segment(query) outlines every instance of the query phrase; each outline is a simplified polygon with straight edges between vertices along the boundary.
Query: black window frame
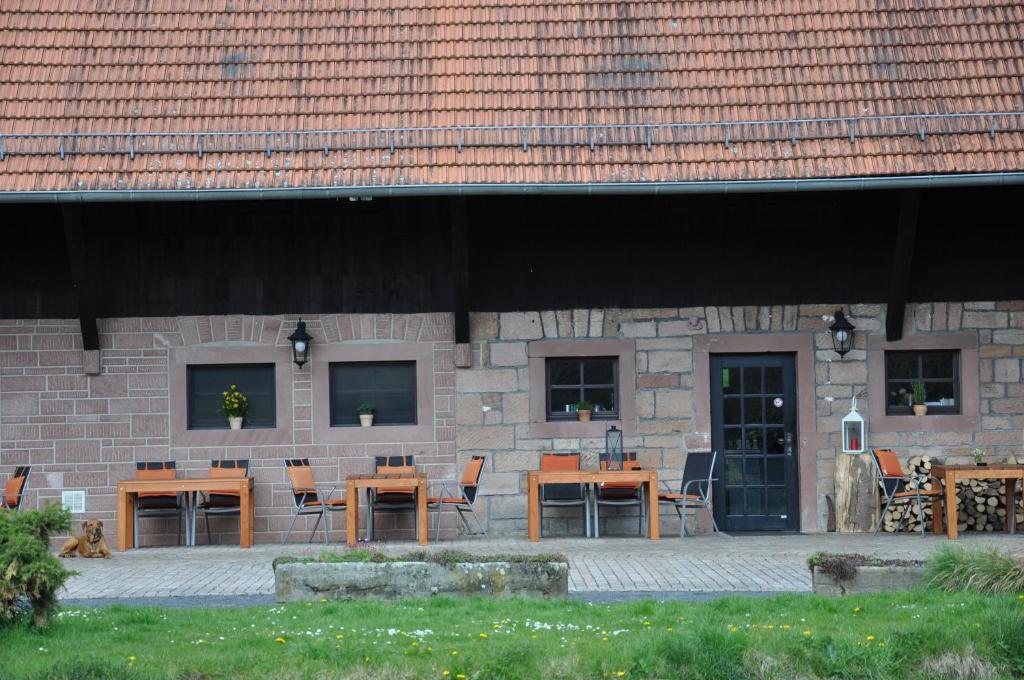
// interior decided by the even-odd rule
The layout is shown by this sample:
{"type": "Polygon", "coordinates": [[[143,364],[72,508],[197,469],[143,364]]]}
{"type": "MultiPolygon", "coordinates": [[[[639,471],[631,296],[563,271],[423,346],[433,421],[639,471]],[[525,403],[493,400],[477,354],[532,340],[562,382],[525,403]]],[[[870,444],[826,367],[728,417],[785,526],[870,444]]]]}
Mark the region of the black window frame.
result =
{"type": "MultiPolygon", "coordinates": [[[[186,369],[186,431],[213,431],[230,429],[227,416],[223,414],[216,420],[211,416],[208,424],[197,424],[194,418],[195,411],[194,404],[194,376],[196,371],[203,370],[219,369],[223,370],[260,368],[266,371],[270,381],[271,411],[272,416],[270,420],[253,421],[247,413],[244,423],[245,429],[277,429],[277,393],[276,364],[268,362],[252,362],[247,363],[213,364],[187,364],[186,369]]],[[[225,382],[222,392],[232,384],[242,385],[239,390],[252,400],[251,388],[245,389],[244,380],[233,378],[225,382]]]]}
{"type": "Polygon", "coordinates": [[[948,383],[952,381],[955,406],[947,406],[929,405],[926,415],[960,415],[962,408],[961,359],[961,351],[957,349],[931,349],[927,350],[888,350],[884,352],[885,370],[885,416],[893,416],[914,415],[912,406],[908,405],[889,404],[890,384],[895,383],[902,384],[918,382],[931,383],[948,383]],[[926,378],[923,374],[925,356],[950,355],[952,366],[952,378],[926,378]],[[917,373],[915,377],[909,378],[892,378],[890,374],[890,358],[898,355],[903,356],[915,356],[917,365],[917,373]]]}
{"type": "MultiPolygon", "coordinates": [[[[358,414],[352,414],[355,422],[340,422],[335,419],[334,401],[336,393],[335,385],[336,381],[335,366],[362,366],[401,365],[410,367],[412,380],[411,391],[413,401],[412,408],[412,422],[381,423],[375,415],[373,427],[402,427],[417,426],[419,422],[419,406],[417,364],[417,360],[383,360],[379,361],[336,361],[328,363],[328,423],[330,428],[360,427],[358,414]]],[[[367,397],[356,400],[361,403],[370,403],[376,406],[379,400],[375,399],[376,389],[365,393],[367,397]]],[[[359,393],[359,390],[345,390],[351,393],[359,393]]]]}
{"type": "Polygon", "coordinates": [[[578,420],[577,412],[552,411],[552,389],[579,389],[579,396],[577,402],[583,399],[584,391],[588,389],[612,389],[615,406],[613,411],[592,411],[591,420],[618,420],[621,403],[619,388],[619,356],[581,356],[577,357],[545,357],[545,409],[547,421],[565,421],[578,420]],[[588,361],[609,361],[612,365],[612,383],[584,383],[583,364],[588,361]],[[579,368],[579,383],[552,385],[552,367],[555,362],[565,362],[572,361],[578,362],[579,368]]]}

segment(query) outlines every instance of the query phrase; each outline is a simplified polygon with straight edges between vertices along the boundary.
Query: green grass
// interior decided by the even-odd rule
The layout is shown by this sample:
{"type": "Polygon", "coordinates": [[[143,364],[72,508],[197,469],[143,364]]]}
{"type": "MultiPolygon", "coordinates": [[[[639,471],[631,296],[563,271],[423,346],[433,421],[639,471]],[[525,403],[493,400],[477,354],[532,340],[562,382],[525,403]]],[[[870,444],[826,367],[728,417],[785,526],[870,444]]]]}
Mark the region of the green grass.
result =
{"type": "Polygon", "coordinates": [[[957,545],[943,545],[935,551],[929,559],[926,581],[930,586],[951,592],[964,590],[992,594],[1003,594],[1024,593],[1024,563],[1021,559],[996,549],[982,550],[969,550],[957,545]]]}
{"type": "Polygon", "coordinates": [[[830,598],[790,595],[767,599],[733,598],[697,603],[641,601],[613,606],[554,600],[438,599],[395,602],[323,602],[235,609],[115,608],[64,610],[46,631],[33,631],[26,624],[0,629],[0,675],[7,680],[26,678],[278,678],[289,680],[324,678],[508,678],[869,678],[1010,677],[1024,673],[1024,598],[911,590],[900,594],[830,598]]]}

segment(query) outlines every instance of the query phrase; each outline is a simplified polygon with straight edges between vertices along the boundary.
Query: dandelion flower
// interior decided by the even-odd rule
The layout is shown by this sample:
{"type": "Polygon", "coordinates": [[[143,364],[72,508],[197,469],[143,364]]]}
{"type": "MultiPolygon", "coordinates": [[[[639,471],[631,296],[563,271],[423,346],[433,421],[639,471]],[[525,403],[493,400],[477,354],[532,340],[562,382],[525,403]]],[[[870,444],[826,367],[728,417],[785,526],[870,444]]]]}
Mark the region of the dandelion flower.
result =
{"type": "Polygon", "coordinates": [[[602,637],[601,640],[606,642],[609,641],[609,637],[605,636],[606,637],[602,637]]]}
{"type": "Polygon", "coordinates": [[[871,641],[875,640],[875,636],[873,635],[867,635],[866,638],[867,641],[871,641]]]}
{"type": "Polygon", "coordinates": [[[854,607],[853,610],[854,613],[858,613],[861,611],[861,607],[857,606],[859,607],[854,607]]]}
{"type": "Polygon", "coordinates": [[[448,677],[450,675],[450,671],[446,670],[445,669],[442,673],[443,678],[444,677],[448,677]]]}
{"type": "Polygon", "coordinates": [[[621,677],[625,675],[625,671],[621,671],[621,670],[615,673],[617,677],[621,677]]]}
{"type": "Polygon", "coordinates": [[[810,636],[812,635],[812,631],[810,630],[804,630],[803,633],[804,636],[810,636]]]}
{"type": "Polygon", "coordinates": [[[286,639],[282,637],[277,637],[276,639],[275,637],[275,642],[283,644],[286,643],[286,639]]]}
{"type": "Polygon", "coordinates": [[[728,630],[729,630],[730,633],[734,633],[738,631],[738,628],[735,626],[729,626],[728,630]]]}
{"type": "Polygon", "coordinates": [[[458,651],[457,650],[453,650],[451,653],[451,656],[456,656],[458,655],[458,651]]]}
{"type": "Polygon", "coordinates": [[[481,632],[479,635],[479,637],[484,638],[488,638],[488,634],[485,632],[481,632]]]}

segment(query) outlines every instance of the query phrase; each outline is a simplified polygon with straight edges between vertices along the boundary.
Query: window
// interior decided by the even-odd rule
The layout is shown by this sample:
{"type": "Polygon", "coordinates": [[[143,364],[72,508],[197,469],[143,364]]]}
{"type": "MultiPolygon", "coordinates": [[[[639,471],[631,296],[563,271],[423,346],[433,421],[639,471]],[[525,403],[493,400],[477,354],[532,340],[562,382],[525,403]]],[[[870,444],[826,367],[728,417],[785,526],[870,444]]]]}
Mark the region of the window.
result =
{"type": "Polygon", "coordinates": [[[926,392],[925,403],[928,407],[928,414],[960,414],[960,351],[935,351],[890,351],[885,353],[886,373],[886,415],[912,415],[912,383],[923,382],[926,392]]]}
{"type": "Polygon", "coordinates": [[[275,364],[228,364],[224,365],[188,365],[187,370],[187,429],[194,430],[230,429],[227,418],[221,410],[221,401],[223,393],[233,384],[250,399],[250,409],[245,418],[244,428],[276,428],[276,416],[275,364]]]}
{"type": "Polygon", "coordinates": [[[358,406],[364,403],[372,404],[375,408],[374,425],[408,425],[417,423],[416,384],[416,361],[397,361],[393,362],[361,362],[331,363],[329,378],[330,410],[330,427],[359,425],[358,406]]]}
{"type": "Polygon", "coordinates": [[[550,358],[546,360],[547,410],[548,420],[576,419],[576,404],[584,399],[593,405],[592,418],[618,418],[618,410],[617,359],[613,357],[588,357],[586,358],[550,358]]]}

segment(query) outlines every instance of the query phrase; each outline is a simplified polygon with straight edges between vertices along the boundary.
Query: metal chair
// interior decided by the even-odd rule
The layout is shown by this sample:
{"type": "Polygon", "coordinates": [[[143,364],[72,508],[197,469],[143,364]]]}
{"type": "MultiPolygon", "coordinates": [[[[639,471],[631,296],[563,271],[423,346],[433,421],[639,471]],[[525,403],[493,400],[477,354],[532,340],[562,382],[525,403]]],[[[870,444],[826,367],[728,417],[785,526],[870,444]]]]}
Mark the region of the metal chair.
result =
{"type": "MultiPolygon", "coordinates": [[[[208,495],[203,492],[203,500],[196,505],[192,517],[191,534],[194,540],[195,534],[196,514],[202,511],[208,537],[208,543],[212,544],[212,535],[210,530],[209,515],[228,516],[241,514],[240,495],[239,491],[224,490],[210,491],[208,495]]],[[[248,476],[249,466],[249,459],[239,460],[212,460],[208,473],[209,478],[244,478],[248,476]]]]}
{"type": "MultiPolygon", "coordinates": [[[[550,483],[540,485],[539,522],[541,535],[543,535],[543,513],[544,507],[561,507],[582,506],[584,510],[585,521],[584,528],[584,536],[590,536],[590,511],[589,492],[586,484],[566,483],[550,483]]],[[[546,453],[541,455],[540,468],[541,472],[574,471],[580,470],[580,453],[546,453]]]]}
{"type": "Polygon", "coordinates": [[[688,452],[684,466],[679,493],[671,492],[666,479],[662,482],[666,487],[666,492],[660,492],[658,498],[659,504],[672,504],[680,520],[680,538],[687,536],[686,523],[690,510],[694,511],[694,517],[701,508],[705,511],[711,521],[714,532],[720,532],[713,515],[712,494],[712,483],[717,481],[713,476],[717,452],[688,452]]]}
{"type": "Polygon", "coordinates": [[[346,510],[346,500],[330,498],[338,486],[331,487],[327,492],[317,486],[308,459],[286,459],[285,464],[290,480],[294,506],[293,518],[283,539],[282,544],[286,543],[299,515],[318,515],[308,541],[311,543],[322,519],[324,521],[324,543],[328,544],[330,532],[330,513],[346,510]]]}
{"type": "Polygon", "coordinates": [[[486,535],[487,531],[474,511],[474,504],[485,459],[485,456],[472,456],[465,466],[462,478],[458,485],[458,492],[454,491],[452,482],[441,482],[441,496],[428,496],[427,501],[428,510],[436,510],[437,516],[436,541],[440,540],[441,515],[444,506],[455,507],[468,535],[486,535]],[[474,531],[465,516],[467,512],[472,516],[479,531],[474,531]]]}
{"type": "MultiPolygon", "coordinates": [[[[874,531],[876,535],[884,522],[886,513],[895,504],[908,504],[915,501],[922,521],[920,523],[920,532],[923,538],[925,534],[924,510],[923,503],[927,499],[929,503],[942,499],[942,486],[938,479],[933,478],[935,482],[932,489],[922,489],[919,481],[906,475],[903,471],[895,452],[884,449],[872,449],[872,456],[879,478],[882,493],[886,502],[874,531]]],[[[936,512],[944,512],[944,503],[936,503],[936,512]]],[[[897,526],[897,532],[906,516],[905,511],[897,526]]],[[[934,516],[932,521],[941,521],[942,515],[934,516]]],[[[951,520],[947,516],[946,521],[955,521],[951,520]]]]}
{"type": "MultiPolygon", "coordinates": [[[[180,495],[176,493],[150,492],[138,492],[134,507],[134,547],[140,547],[139,538],[139,519],[150,517],[178,517],[178,544],[181,544],[182,519],[186,514],[186,506],[182,504],[180,495]]],[[[136,480],[167,480],[176,478],[176,461],[157,461],[155,462],[136,462],[136,480]]]]}
{"type": "Polygon", "coordinates": [[[0,497],[0,509],[15,511],[19,509],[24,496],[28,478],[31,470],[31,466],[18,466],[6,483],[4,487],[3,493],[0,497]]]}
{"type": "MultiPolygon", "coordinates": [[[[418,521],[418,510],[416,500],[416,484],[406,487],[385,490],[379,492],[375,489],[368,489],[366,540],[373,540],[374,516],[376,511],[390,512],[413,511],[418,521]]],[[[375,474],[414,475],[416,472],[413,455],[399,455],[395,456],[381,456],[375,457],[375,474]]]]}
{"type": "MultiPolygon", "coordinates": [[[[634,506],[638,507],[638,531],[640,535],[644,535],[646,526],[645,497],[642,482],[604,482],[596,485],[594,493],[594,537],[600,537],[600,520],[599,509],[600,505],[623,507],[634,506]]],[[[624,452],[622,460],[622,470],[639,470],[640,466],[636,459],[636,452],[624,452]]],[[[599,463],[602,471],[612,468],[612,463],[607,453],[601,453],[599,463]]]]}

